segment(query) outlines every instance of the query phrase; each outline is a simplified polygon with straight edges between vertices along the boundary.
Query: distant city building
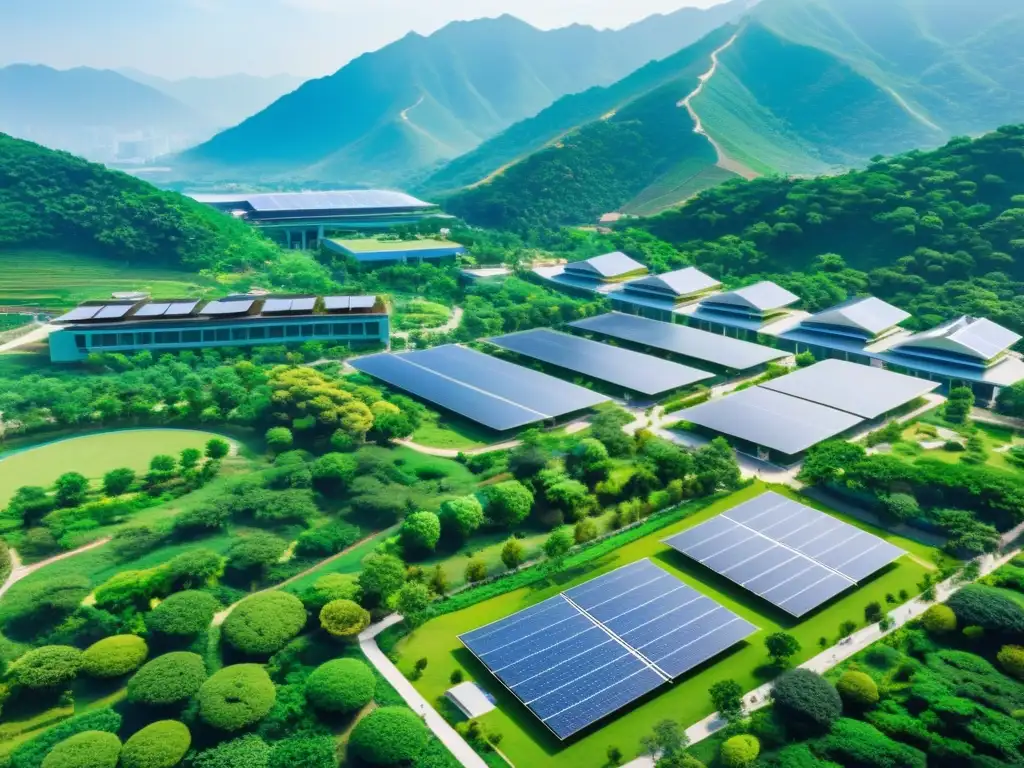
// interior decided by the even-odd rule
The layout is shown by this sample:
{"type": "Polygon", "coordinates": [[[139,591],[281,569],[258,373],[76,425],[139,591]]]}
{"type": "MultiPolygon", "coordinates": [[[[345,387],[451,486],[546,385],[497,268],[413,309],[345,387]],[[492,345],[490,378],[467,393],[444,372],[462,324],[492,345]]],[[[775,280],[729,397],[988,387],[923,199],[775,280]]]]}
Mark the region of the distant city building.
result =
{"type": "Polygon", "coordinates": [[[453,262],[457,256],[466,253],[466,247],[452,241],[431,239],[403,240],[378,240],[373,238],[351,239],[326,238],[322,242],[323,248],[355,259],[361,263],[436,263],[453,262]]]}
{"type": "Polygon", "coordinates": [[[191,299],[99,301],[85,303],[52,321],[63,328],[49,335],[50,361],[57,363],[81,362],[92,352],[115,352],[127,354],[147,350],[155,352],[176,350],[301,343],[307,341],[368,346],[387,345],[390,333],[388,307],[377,296],[274,296],[236,295],[210,301],[191,299]]]}
{"type": "Polygon", "coordinates": [[[345,191],[264,193],[254,194],[194,194],[193,199],[253,224],[287,248],[317,248],[328,233],[340,230],[371,230],[418,223],[428,216],[440,213],[437,206],[400,192],[376,190],[349,190],[345,191]]]}

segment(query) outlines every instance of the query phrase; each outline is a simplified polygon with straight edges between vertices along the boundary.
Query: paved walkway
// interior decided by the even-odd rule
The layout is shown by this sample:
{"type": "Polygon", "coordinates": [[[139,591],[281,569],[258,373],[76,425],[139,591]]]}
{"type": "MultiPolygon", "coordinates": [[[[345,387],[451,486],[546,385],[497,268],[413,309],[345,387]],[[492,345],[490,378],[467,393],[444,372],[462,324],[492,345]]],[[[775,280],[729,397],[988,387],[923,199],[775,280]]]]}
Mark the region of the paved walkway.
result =
{"type": "Polygon", "coordinates": [[[0,586],[0,598],[4,595],[13,585],[35,572],[47,566],[96,548],[105,544],[110,541],[110,537],[105,537],[94,541],[77,549],[62,553],[30,565],[23,565],[16,551],[11,548],[10,553],[12,564],[12,570],[4,584],[0,586]]]}
{"type": "Polygon", "coordinates": [[[359,635],[360,647],[368,659],[398,692],[409,706],[422,718],[435,735],[451,752],[463,767],[470,768],[487,768],[487,764],[460,735],[422,696],[380,649],[375,640],[376,636],[385,629],[401,621],[402,617],[397,614],[393,614],[371,626],[359,635]]]}
{"type": "Polygon", "coordinates": [[[34,329],[14,339],[0,345],[0,353],[10,351],[26,345],[43,341],[53,332],[59,330],[58,326],[46,324],[34,328],[34,329]]]}
{"type": "MultiPolygon", "coordinates": [[[[921,615],[934,603],[916,598],[888,613],[894,623],[891,629],[886,632],[881,631],[878,624],[868,626],[802,664],[798,667],[823,674],[905,624],[921,615]]],[[[727,725],[727,721],[716,712],[686,729],[686,734],[692,744],[702,741],[727,725]]],[[[747,714],[769,705],[772,683],[767,683],[743,694],[744,710],[747,714]]],[[[1019,549],[998,558],[988,554],[982,557],[979,578],[990,573],[1016,556],[1019,549]]],[[[967,583],[950,579],[936,586],[936,602],[943,602],[967,583]]],[[[655,762],[651,756],[644,755],[626,764],[625,768],[654,768],[655,762]]]]}
{"type": "Polygon", "coordinates": [[[974,407],[971,412],[970,419],[976,422],[1021,430],[1024,430],[1024,419],[1017,418],[1000,414],[993,411],[974,407]]]}

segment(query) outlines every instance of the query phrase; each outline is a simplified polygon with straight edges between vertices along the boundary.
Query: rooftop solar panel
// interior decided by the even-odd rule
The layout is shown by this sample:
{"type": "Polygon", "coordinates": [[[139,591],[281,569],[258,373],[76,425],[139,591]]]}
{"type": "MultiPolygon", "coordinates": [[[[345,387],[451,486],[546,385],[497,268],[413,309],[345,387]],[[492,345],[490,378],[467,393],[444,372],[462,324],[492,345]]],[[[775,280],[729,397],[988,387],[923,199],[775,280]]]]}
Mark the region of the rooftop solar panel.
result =
{"type": "Polygon", "coordinates": [[[641,560],[602,576],[524,610],[461,636],[462,642],[506,687],[562,740],[723,651],[756,631],[755,627],[694,590],[648,560],[641,560]]]}
{"type": "Polygon", "coordinates": [[[81,306],[71,310],[55,319],[54,323],[61,323],[88,320],[94,318],[97,313],[102,309],[102,305],[94,306],[81,306]]]}
{"type": "Polygon", "coordinates": [[[292,300],[291,305],[292,312],[312,312],[314,309],[316,301],[316,297],[300,297],[292,300]]]}
{"type": "Polygon", "coordinates": [[[609,313],[571,323],[571,327],[677,354],[734,370],[746,370],[788,356],[787,352],[673,323],[668,323],[622,313],[609,313]]]}
{"type": "Polygon", "coordinates": [[[668,545],[798,618],[814,609],[901,556],[902,550],[860,529],[772,492],[767,492],[744,504],[665,540],[668,545]]]}
{"type": "Polygon", "coordinates": [[[352,296],[350,302],[350,307],[352,310],[361,309],[369,309],[374,307],[377,300],[375,296],[352,296]]]}
{"type": "Polygon", "coordinates": [[[197,301],[173,302],[164,314],[165,317],[178,317],[190,315],[195,309],[199,302],[197,301]]]}
{"type": "Polygon", "coordinates": [[[352,297],[348,296],[329,296],[324,298],[324,306],[327,311],[333,311],[348,310],[350,307],[352,297]]]}
{"type": "Polygon", "coordinates": [[[799,454],[818,443],[836,436],[862,423],[861,417],[757,386],[685,410],[679,414],[683,420],[744,441],[789,455],[799,454]]]}
{"type": "Polygon", "coordinates": [[[245,200],[254,211],[263,212],[290,211],[334,210],[384,209],[391,208],[429,208],[433,205],[403,193],[384,190],[341,190],[337,191],[280,193],[249,195],[245,200]]]}
{"type": "Polygon", "coordinates": [[[938,388],[940,383],[896,373],[882,369],[834,359],[829,359],[770,381],[760,385],[767,389],[826,406],[867,419],[874,419],[938,388]]]}
{"type": "Polygon", "coordinates": [[[118,320],[123,318],[132,308],[135,304],[113,304],[102,307],[98,313],[93,318],[97,320],[118,320]]]}
{"type": "Polygon", "coordinates": [[[143,305],[134,315],[135,318],[149,318],[163,316],[172,304],[164,302],[165,303],[150,303],[143,305]]]}
{"type": "Polygon", "coordinates": [[[687,386],[714,377],[710,373],[647,355],[547,329],[536,329],[489,339],[490,343],[518,354],[651,396],[687,386]]]}
{"type": "Polygon", "coordinates": [[[213,316],[242,314],[250,310],[254,302],[254,299],[242,299],[238,300],[220,300],[211,302],[202,309],[199,314],[213,316]]]}
{"type": "Polygon", "coordinates": [[[284,313],[292,311],[292,299],[266,299],[261,310],[265,314],[271,314],[284,313]]]}

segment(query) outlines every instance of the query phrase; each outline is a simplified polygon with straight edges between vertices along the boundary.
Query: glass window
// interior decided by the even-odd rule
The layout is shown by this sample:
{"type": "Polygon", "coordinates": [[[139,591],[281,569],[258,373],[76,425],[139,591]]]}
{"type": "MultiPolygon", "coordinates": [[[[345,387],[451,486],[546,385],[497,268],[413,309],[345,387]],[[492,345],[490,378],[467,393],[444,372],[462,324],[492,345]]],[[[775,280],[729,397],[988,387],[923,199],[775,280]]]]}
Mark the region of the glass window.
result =
{"type": "Polygon", "coordinates": [[[182,332],[182,341],[190,343],[195,342],[200,342],[202,334],[200,330],[188,330],[182,332]]]}
{"type": "Polygon", "coordinates": [[[117,334],[112,333],[110,334],[100,334],[100,338],[102,339],[102,346],[117,346],[117,334]]]}
{"type": "Polygon", "coordinates": [[[216,334],[215,330],[203,330],[203,341],[216,341],[216,334]]]}
{"type": "Polygon", "coordinates": [[[286,327],[286,337],[298,337],[300,334],[300,326],[296,325],[290,325],[286,327]]]}
{"type": "Polygon", "coordinates": [[[262,327],[253,327],[249,329],[249,339],[262,339],[266,338],[266,329],[262,327]]]}
{"type": "Polygon", "coordinates": [[[155,342],[159,344],[180,343],[180,332],[176,331],[168,331],[164,332],[155,332],[155,342]]]}
{"type": "Polygon", "coordinates": [[[86,336],[83,334],[76,334],[74,338],[75,338],[75,342],[76,348],[82,350],[86,349],[86,336]]]}
{"type": "Polygon", "coordinates": [[[314,335],[314,326],[310,325],[302,325],[301,328],[301,335],[304,337],[310,337],[314,335]]]}
{"type": "Polygon", "coordinates": [[[269,338],[284,338],[284,328],[280,326],[272,326],[268,328],[268,334],[269,338]]]}
{"type": "Polygon", "coordinates": [[[350,331],[350,323],[338,323],[333,325],[333,332],[335,336],[345,336],[349,335],[350,331]]]}
{"type": "Polygon", "coordinates": [[[231,336],[232,340],[246,340],[248,337],[247,328],[235,328],[231,330],[231,336]]]}
{"type": "Polygon", "coordinates": [[[134,345],[135,341],[135,337],[133,333],[121,333],[119,336],[119,344],[123,346],[129,346],[134,345]]]}
{"type": "Polygon", "coordinates": [[[231,334],[230,329],[225,328],[221,328],[216,330],[216,341],[229,341],[231,338],[231,334]]]}
{"type": "Polygon", "coordinates": [[[330,335],[330,326],[326,324],[318,324],[314,326],[315,330],[315,336],[326,336],[330,335]]]}
{"type": "Polygon", "coordinates": [[[371,336],[378,336],[380,332],[380,326],[379,321],[373,321],[365,323],[366,335],[371,336]]]}
{"type": "Polygon", "coordinates": [[[364,323],[352,323],[350,330],[350,335],[358,336],[362,336],[364,333],[364,323]]]}
{"type": "Polygon", "coordinates": [[[150,332],[142,332],[137,334],[137,345],[151,345],[153,342],[153,334],[150,332]]]}

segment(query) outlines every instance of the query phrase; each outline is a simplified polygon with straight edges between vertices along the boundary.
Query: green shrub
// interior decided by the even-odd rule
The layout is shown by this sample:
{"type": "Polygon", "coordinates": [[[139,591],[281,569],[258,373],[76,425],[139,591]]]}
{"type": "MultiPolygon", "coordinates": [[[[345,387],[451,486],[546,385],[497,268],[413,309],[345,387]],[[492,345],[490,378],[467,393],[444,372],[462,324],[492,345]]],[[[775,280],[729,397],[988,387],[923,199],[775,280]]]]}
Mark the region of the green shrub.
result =
{"type": "Polygon", "coordinates": [[[180,638],[192,637],[207,629],[211,623],[219,605],[216,599],[208,593],[194,590],[187,590],[170,595],[145,616],[146,627],[152,632],[169,637],[180,638]]]}
{"type": "Polygon", "coordinates": [[[879,693],[877,685],[873,679],[865,673],[853,670],[848,670],[842,674],[835,687],[844,703],[855,709],[868,709],[879,702],[879,693]]]}
{"type": "Polygon", "coordinates": [[[301,734],[274,743],[269,760],[269,768],[337,768],[336,746],[334,738],[329,735],[319,736],[308,734],[301,734]]]}
{"type": "Polygon", "coordinates": [[[191,735],[187,726],[175,720],[163,720],[151,724],[134,733],[124,744],[121,754],[121,768],[171,768],[179,764],[184,757],[191,743],[191,735]]]}
{"type": "Polygon", "coordinates": [[[11,667],[10,673],[15,682],[26,688],[38,690],[57,688],[68,684],[76,678],[82,666],[82,654],[78,649],[70,646],[53,645],[45,646],[29,651],[19,658],[11,667]]]}
{"type": "Polygon", "coordinates": [[[82,668],[88,675],[98,678],[113,678],[123,676],[138,669],[146,659],[148,652],[148,646],[142,638],[134,635],[117,635],[100,640],[89,647],[82,655],[82,668]]]}
{"type": "Polygon", "coordinates": [[[86,731],[77,734],[57,744],[42,762],[42,768],[116,768],[121,750],[121,742],[115,734],[104,731],[86,731]]]}
{"type": "Polygon", "coordinates": [[[256,723],[268,714],[275,702],[275,688],[267,673],[262,666],[255,664],[240,664],[227,667],[217,672],[204,682],[198,692],[199,714],[206,723],[221,730],[237,731],[256,723]]]}
{"type": "Polygon", "coordinates": [[[356,543],[362,536],[362,530],[356,526],[339,521],[333,521],[319,527],[302,532],[298,537],[295,551],[299,555],[309,557],[326,557],[340,552],[356,543]]]}
{"type": "Polygon", "coordinates": [[[307,609],[319,614],[320,610],[328,603],[335,600],[346,600],[359,601],[361,594],[357,576],[353,574],[332,573],[321,577],[311,586],[303,590],[300,596],[307,609]]]}
{"type": "Polygon", "coordinates": [[[1006,645],[1001,649],[997,655],[997,660],[1002,668],[1011,676],[1024,681],[1024,647],[1017,645],[1006,645]]]}
{"type": "Polygon", "coordinates": [[[335,600],[326,604],[320,612],[319,617],[322,628],[334,637],[349,638],[356,636],[370,624],[370,613],[351,600],[335,600]]]}
{"type": "Polygon", "coordinates": [[[39,768],[46,756],[55,745],[77,734],[89,731],[102,731],[115,734],[121,727],[122,719],[119,714],[108,708],[104,708],[69,718],[46,730],[34,738],[15,748],[10,754],[10,768],[39,768]]]}
{"type": "Polygon", "coordinates": [[[342,658],[329,661],[316,668],[310,675],[306,682],[305,692],[310,704],[319,710],[328,712],[345,713],[357,711],[370,702],[373,698],[376,685],[376,679],[371,669],[364,663],[356,659],[342,658]]]}
{"type": "Polygon", "coordinates": [[[280,650],[302,630],[307,620],[305,608],[300,600],[292,594],[280,591],[271,591],[249,597],[237,605],[226,618],[222,626],[222,635],[225,641],[237,650],[245,654],[257,656],[268,656],[280,650]]]}
{"type": "Polygon", "coordinates": [[[892,768],[926,768],[926,756],[918,750],[889,738],[868,723],[843,717],[834,723],[830,733],[821,739],[817,748],[826,756],[845,766],[884,766],[892,768]]]}
{"type": "Polygon", "coordinates": [[[271,749],[261,737],[250,734],[219,744],[214,747],[201,751],[192,758],[191,768],[268,768],[270,759],[271,749]]]}
{"type": "Polygon", "coordinates": [[[425,555],[434,551],[440,538],[441,532],[441,524],[437,515],[427,511],[419,511],[408,515],[402,523],[399,534],[404,551],[409,555],[425,555]]]}
{"type": "Polygon", "coordinates": [[[773,699],[785,722],[796,730],[811,733],[822,733],[827,732],[832,723],[840,717],[842,710],[842,702],[836,689],[821,676],[809,670],[797,669],[786,672],[775,681],[772,692],[773,699]]]}
{"type": "Polygon", "coordinates": [[[1018,637],[1024,633],[1024,608],[1010,597],[991,587],[979,584],[971,584],[964,587],[950,597],[947,603],[954,613],[961,626],[980,626],[987,632],[1018,637]]]}
{"type": "Polygon", "coordinates": [[[934,604],[927,609],[922,616],[921,620],[924,627],[930,632],[934,634],[941,634],[955,631],[957,627],[957,618],[953,610],[946,605],[942,604],[934,604]]]}
{"type": "Polygon", "coordinates": [[[77,574],[51,578],[43,581],[16,583],[5,595],[0,607],[0,623],[5,633],[36,636],[53,627],[80,607],[83,600],[91,591],[90,582],[86,577],[77,574]]]}
{"type": "Polygon", "coordinates": [[[721,746],[720,761],[725,768],[743,768],[752,764],[757,758],[760,752],[760,745],[757,738],[748,734],[741,734],[730,738],[721,746]]]}
{"type": "Polygon", "coordinates": [[[403,707],[382,707],[372,712],[357,723],[349,738],[348,749],[356,757],[370,764],[389,766],[412,762],[422,753],[428,742],[428,735],[425,724],[410,710],[403,707]]]}
{"type": "Polygon", "coordinates": [[[169,705],[189,699],[199,691],[207,677],[206,667],[201,656],[195,653],[181,652],[172,652],[157,657],[145,664],[127,683],[127,695],[130,702],[158,706],[169,705]]]}

